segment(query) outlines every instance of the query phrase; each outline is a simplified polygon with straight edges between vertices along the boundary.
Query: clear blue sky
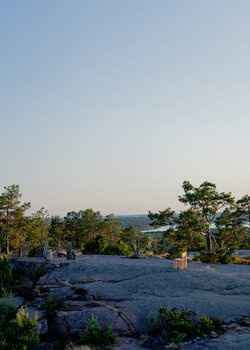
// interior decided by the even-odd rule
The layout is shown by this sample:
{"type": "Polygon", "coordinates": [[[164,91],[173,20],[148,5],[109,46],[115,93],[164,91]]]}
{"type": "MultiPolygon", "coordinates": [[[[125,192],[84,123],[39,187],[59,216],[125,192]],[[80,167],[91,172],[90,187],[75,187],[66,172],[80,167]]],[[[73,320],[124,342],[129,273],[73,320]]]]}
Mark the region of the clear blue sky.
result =
{"type": "Polygon", "coordinates": [[[58,0],[1,0],[0,5],[0,100],[1,132],[0,143],[1,161],[0,182],[2,191],[4,185],[19,184],[25,200],[32,201],[33,211],[43,206],[52,214],[64,215],[67,211],[92,208],[103,213],[128,214],[145,213],[149,210],[157,211],[170,206],[176,210],[181,210],[177,200],[183,180],[189,180],[196,186],[206,180],[216,183],[219,191],[232,191],[237,198],[249,192],[250,168],[249,160],[250,136],[250,0],[122,0],[76,0],[72,1],[58,0]]]}

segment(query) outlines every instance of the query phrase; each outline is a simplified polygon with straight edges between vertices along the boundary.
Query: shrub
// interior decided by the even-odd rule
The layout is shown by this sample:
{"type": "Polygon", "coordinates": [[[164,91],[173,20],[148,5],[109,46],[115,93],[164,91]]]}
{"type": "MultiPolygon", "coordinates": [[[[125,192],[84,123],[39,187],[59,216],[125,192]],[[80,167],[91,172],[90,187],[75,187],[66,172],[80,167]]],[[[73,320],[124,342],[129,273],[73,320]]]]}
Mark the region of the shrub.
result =
{"type": "Polygon", "coordinates": [[[113,345],[116,341],[117,338],[113,331],[112,327],[110,325],[108,328],[101,326],[98,320],[93,316],[92,317],[89,321],[88,321],[86,329],[80,336],[80,338],[78,342],[79,345],[99,346],[103,347],[104,346],[113,345]]]}
{"type": "Polygon", "coordinates": [[[224,249],[217,249],[216,251],[210,252],[205,251],[201,252],[195,256],[194,261],[196,261],[204,263],[211,263],[218,264],[216,263],[227,264],[231,264],[235,262],[236,261],[236,257],[233,256],[231,251],[228,251],[224,249]]]}
{"type": "Polygon", "coordinates": [[[186,249],[181,248],[178,244],[174,244],[172,245],[167,249],[168,257],[173,258],[171,259],[178,258],[179,258],[184,251],[186,251],[186,249]]]}
{"type": "Polygon", "coordinates": [[[82,251],[83,254],[101,254],[101,253],[105,248],[107,244],[103,236],[101,235],[97,235],[93,240],[89,241],[86,243],[84,248],[82,251]]]}
{"type": "Polygon", "coordinates": [[[9,324],[9,323],[15,316],[16,312],[16,308],[12,306],[5,302],[0,304],[0,345],[1,343],[1,336],[4,330],[9,324]]]}
{"type": "Polygon", "coordinates": [[[29,252],[28,255],[28,257],[42,257],[43,247],[44,246],[34,246],[36,247],[32,247],[29,252]]]}
{"type": "Polygon", "coordinates": [[[152,332],[160,335],[160,339],[162,343],[180,343],[184,341],[193,339],[198,336],[203,336],[211,331],[215,329],[214,325],[212,320],[204,315],[201,316],[200,319],[193,313],[182,310],[173,309],[171,312],[167,307],[161,307],[157,316],[151,318],[152,328],[152,332]]]}
{"type": "Polygon", "coordinates": [[[134,254],[129,258],[132,259],[140,259],[142,258],[138,255],[134,254]]]}
{"type": "Polygon", "coordinates": [[[107,255],[128,255],[129,253],[129,249],[124,244],[122,245],[108,245],[102,252],[102,254],[107,255]]]}
{"type": "Polygon", "coordinates": [[[211,319],[205,315],[201,315],[200,320],[200,329],[202,333],[206,334],[214,330],[215,328],[214,320],[211,319]]]}
{"type": "Polygon", "coordinates": [[[62,306],[63,302],[60,300],[56,298],[51,295],[47,296],[46,295],[45,302],[45,313],[47,318],[49,319],[53,318],[56,314],[56,311],[62,306]]]}
{"type": "Polygon", "coordinates": [[[0,256],[0,297],[7,297],[11,290],[10,285],[12,281],[13,277],[12,272],[12,266],[9,259],[7,255],[4,254],[0,256]]]}
{"type": "Polygon", "coordinates": [[[246,265],[250,265],[250,257],[246,257],[242,258],[240,257],[235,257],[234,265],[235,264],[246,265]]]}
{"type": "Polygon", "coordinates": [[[43,265],[40,265],[32,272],[31,277],[35,280],[37,280],[44,275],[46,274],[44,273],[46,273],[43,265]]]}
{"type": "Polygon", "coordinates": [[[29,316],[28,312],[24,308],[20,308],[17,313],[15,318],[9,321],[1,332],[0,343],[0,350],[30,350],[34,348],[39,342],[39,335],[36,329],[38,325],[37,322],[37,318],[32,320],[29,316]]]}

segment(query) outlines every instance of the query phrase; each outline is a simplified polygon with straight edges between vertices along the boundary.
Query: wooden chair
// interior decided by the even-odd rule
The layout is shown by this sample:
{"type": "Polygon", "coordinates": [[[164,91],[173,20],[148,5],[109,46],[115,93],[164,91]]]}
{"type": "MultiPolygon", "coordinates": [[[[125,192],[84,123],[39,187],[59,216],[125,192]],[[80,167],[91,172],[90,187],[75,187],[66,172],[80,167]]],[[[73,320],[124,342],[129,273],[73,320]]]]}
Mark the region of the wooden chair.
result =
{"type": "Polygon", "coordinates": [[[176,269],[186,270],[187,268],[187,252],[183,252],[185,253],[182,253],[181,258],[178,258],[174,259],[173,263],[173,267],[176,269]]]}

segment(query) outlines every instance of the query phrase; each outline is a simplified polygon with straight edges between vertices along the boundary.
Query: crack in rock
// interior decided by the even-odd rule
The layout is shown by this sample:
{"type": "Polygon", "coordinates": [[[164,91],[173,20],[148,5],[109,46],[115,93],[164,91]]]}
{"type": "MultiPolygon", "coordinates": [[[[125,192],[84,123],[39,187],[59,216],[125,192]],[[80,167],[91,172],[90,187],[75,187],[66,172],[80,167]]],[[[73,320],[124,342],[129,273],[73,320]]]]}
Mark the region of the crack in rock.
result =
{"type": "Polygon", "coordinates": [[[127,325],[128,329],[131,333],[132,334],[137,334],[138,332],[138,331],[135,326],[127,316],[121,312],[118,312],[118,318],[119,316],[126,325],[127,325]]]}

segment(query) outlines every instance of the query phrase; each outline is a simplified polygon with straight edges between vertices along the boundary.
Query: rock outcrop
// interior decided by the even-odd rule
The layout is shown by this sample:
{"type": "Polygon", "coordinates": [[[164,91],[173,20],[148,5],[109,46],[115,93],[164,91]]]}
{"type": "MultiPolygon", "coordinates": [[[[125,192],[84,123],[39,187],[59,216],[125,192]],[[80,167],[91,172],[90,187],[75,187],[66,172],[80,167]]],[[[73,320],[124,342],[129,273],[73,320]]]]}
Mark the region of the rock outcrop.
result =
{"type": "MultiPolygon", "coordinates": [[[[130,259],[126,257],[108,256],[81,256],[77,261],[55,260],[44,265],[46,274],[40,278],[36,285],[35,292],[35,300],[27,304],[32,310],[39,309],[41,316],[41,324],[44,323],[43,312],[43,302],[45,295],[51,295],[63,301],[63,305],[57,312],[53,321],[55,332],[60,336],[69,336],[82,332],[86,325],[87,320],[94,314],[103,326],[112,325],[115,331],[121,336],[134,336],[138,334],[147,332],[150,325],[150,318],[157,314],[159,308],[163,306],[183,308],[194,312],[223,320],[227,323],[237,322],[250,314],[250,270],[248,266],[234,265],[209,265],[190,262],[187,271],[173,270],[170,260],[162,259],[130,259]]],[[[31,271],[39,263],[39,259],[23,259],[15,262],[17,266],[23,265],[23,269],[31,271]]],[[[43,325],[43,330],[47,328],[43,325]]]]}

